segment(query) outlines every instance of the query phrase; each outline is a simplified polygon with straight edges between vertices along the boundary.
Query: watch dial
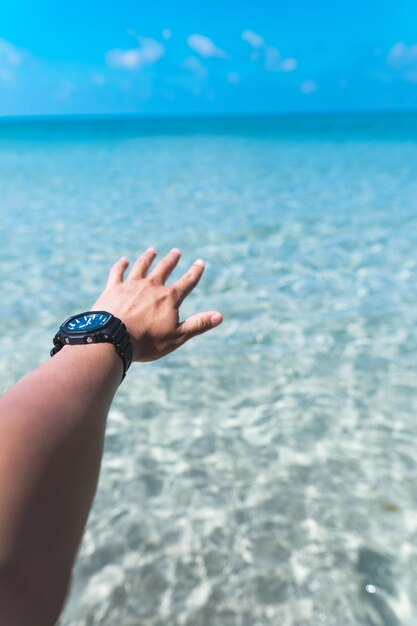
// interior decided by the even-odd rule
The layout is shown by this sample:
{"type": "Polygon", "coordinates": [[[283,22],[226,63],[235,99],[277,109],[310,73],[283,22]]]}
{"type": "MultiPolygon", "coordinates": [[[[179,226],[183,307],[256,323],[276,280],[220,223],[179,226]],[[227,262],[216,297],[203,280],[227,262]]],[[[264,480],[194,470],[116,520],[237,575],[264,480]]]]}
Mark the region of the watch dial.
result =
{"type": "Polygon", "coordinates": [[[79,316],[75,316],[68,321],[65,325],[65,329],[69,331],[76,332],[84,332],[104,326],[109,319],[111,315],[103,313],[87,313],[79,316]]]}

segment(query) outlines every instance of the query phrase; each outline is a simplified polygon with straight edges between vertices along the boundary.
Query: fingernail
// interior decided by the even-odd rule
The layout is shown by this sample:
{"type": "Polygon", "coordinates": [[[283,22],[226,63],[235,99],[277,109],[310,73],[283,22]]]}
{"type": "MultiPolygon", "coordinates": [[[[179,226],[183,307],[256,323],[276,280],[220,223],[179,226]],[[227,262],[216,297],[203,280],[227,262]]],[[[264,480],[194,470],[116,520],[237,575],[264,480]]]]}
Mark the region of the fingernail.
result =
{"type": "Polygon", "coordinates": [[[128,263],[128,258],[126,256],[122,256],[120,259],[120,261],[125,261],[125,262],[127,261],[128,263]]]}
{"type": "Polygon", "coordinates": [[[205,263],[204,260],[200,259],[198,259],[193,263],[196,265],[203,267],[205,267],[205,263]]]}
{"type": "Polygon", "coordinates": [[[181,254],[181,250],[178,248],[173,248],[171,251],[171,253],[181,254]]]}
{"type": "Polygon", "coordinates": [[[222,315],[218,312],[216,312],[212,315],[211,315],[210,319],[213,326],[220,324],[223,320],[223,319],[222,315]]]}
{"type": "Polygon", "coordinates": [[[157,254],[157,250],[153,247],[149,247],[147,250],[147,251],[152,253],[157,254]]]}

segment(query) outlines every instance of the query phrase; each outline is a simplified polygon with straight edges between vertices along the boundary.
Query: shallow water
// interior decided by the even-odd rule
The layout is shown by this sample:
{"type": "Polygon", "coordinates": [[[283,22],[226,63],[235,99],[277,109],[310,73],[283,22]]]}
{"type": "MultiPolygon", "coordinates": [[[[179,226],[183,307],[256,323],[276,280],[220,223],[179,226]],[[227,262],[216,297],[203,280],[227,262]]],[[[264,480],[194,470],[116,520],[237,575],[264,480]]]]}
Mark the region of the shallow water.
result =
{"type": "Polygon", "coordinates": [[[206,275],[184,307],[184,316],[199,309],[218,308],[224,315],[224,325],[160,362],[133,366],[110,411],[100,485],[79,556],[62,626],[167,626],[315,626],[322,623],[343,626],[414,626],[417,619],[417,481],[416,424],[417,274],[417,118],[371,117],[341,119],[238,121],[76,122],[0,125],[0,153],[2,322],[8,330],[0,339],[2,390],[47,357],[56,326],[73,312],[88,309],[103,284],[108,265],[124,253],[130,257],[151,244],[163,254],[176,244],[184,253],[177,275],[199,256],[207,261],[206,275]]]}

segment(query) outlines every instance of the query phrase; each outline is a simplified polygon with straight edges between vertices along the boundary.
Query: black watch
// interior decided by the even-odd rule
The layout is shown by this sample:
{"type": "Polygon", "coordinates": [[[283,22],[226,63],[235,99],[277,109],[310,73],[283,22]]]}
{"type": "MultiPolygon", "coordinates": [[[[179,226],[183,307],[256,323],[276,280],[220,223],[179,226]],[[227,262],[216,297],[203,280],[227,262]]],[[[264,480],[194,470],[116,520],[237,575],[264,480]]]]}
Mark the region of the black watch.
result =
{"type": "Polygon", "coordinates": [[[120,319],[105,311],[88,311],[70,317],[61,325],[53,340],[54,346],[49,354],[53,356],[66,345],[76,345],[98,343],[112,343],[123,362],[123,380],[130,365],[131,365],[133,352],[131,342],[125,325],[120,319]]]}

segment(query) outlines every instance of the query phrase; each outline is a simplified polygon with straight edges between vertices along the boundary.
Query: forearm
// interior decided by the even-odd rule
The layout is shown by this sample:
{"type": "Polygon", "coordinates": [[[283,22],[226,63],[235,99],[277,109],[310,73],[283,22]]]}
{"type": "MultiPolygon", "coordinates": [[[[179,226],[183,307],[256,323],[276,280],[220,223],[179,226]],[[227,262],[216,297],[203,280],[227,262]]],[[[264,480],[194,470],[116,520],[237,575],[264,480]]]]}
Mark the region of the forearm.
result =
{"type": "Polygon", "coordinates": [[[46,592],[58,611],[63,600],[73,562],[87,518],[96,487],[102,451],[106,418],[112,400],[121,378],[122,366],[114,347],[107,343],[91,346],[71,346],[65,348],[36,371],[13,387],[0,401],[0,499],[2,506],[0,521],[0,566],[3,572],[13,572],[12,576],[3,577],[3,585],[9,580],[30,589],[41,598],[46,592]]]}
{"type": "MultiPolygon", "coordinates": [[[[92,344],[66,346],[45,364],[10,390],[0,401],[0,623],[10,626],[49,626],[55,623],[64,600],[73,563],[96,488],[102,451],[107,413],[123,372],[121,359],[116,352],[117,347],[127,367],[125,344],[92,344]]],[[[207,311],[195,314],[180,322],[179,307],[201,278],[205,263],[200,259],[194,262],[187,272],[169,286],[165,283],[179,261],[180,251],[174,248],[151,270],[157,250],[150,248],[137,258],[126,279],[125,274],[129,261],[123,256],[110,270],[106,287],[95,304],[93,311],[104,312],[103,321],[111,313],[125,325],[130,339],[133,361],[154,361],[174,351],[190,339],[220,324],[223,316],[217,311],[207,311]]],[[[90,311],[82,320],[86,323],[75,331],[86,332],[86,326],[96,317],[90,311]]],[[[62,337],[57,339],[56,346],[64,344],[62,337]]],[[[94,333],[84,337],[94,341],[94,333]]]]}

